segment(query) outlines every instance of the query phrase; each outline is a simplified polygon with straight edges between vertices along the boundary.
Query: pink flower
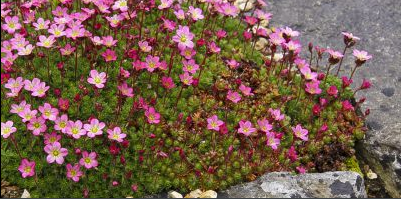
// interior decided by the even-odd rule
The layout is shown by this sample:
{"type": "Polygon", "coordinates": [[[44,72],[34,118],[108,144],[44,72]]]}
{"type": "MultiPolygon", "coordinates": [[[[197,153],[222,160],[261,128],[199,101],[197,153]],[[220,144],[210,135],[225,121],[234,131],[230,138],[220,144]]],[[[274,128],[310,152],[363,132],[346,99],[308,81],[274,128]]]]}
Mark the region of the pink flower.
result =
{"type": "Polygon", "coordinates": [[[97,46],[102,45],[103,44],[103,40],[98,36],[95,36],[90,38],[94,45],[97,46]]]}
{"type": "Polygon", "coordinates": [[[185,49],[181,49],[180,54],[181,55],[185,57],[185,58],[189,60],[190,58],[191,60],[193,56],[196,55],[196,51],[194,49],[190,48],[183,48],[185,49]]]}
{"type": "Polygon", "coordinates": [[[210,42],[208,48],[209,46],[209,51],[212,53],[216,53],[216,54],[220,53],[221,49],[219,47],[215,42],[210,42]]]}
{"type": "Polygon", "coordinates": [[[219,6],[218,11],[221,13],[226,16],[236,17],[239,13],[240,11],[236,6],[231,4],[232,3],[223,3],[219,6]]]}
{"type": "Polygon", "coordinates": [[[61,135],[57,134],[54,130],[51,134],[48,133],[44,134],[44,144],[47,145],[52,144],[56,142],[59,142],[60,138],[61,140],[61,135]]]}
{"type": "Polygon", "coordinates": [[[23,122],[27,122],[34,118],[36,118],[37,110],[31,110],[30,108],[26,108],[28,109],[24,109],[21,113],[18,114],[22,119],[23,122]]]}
{"type": "Polygon", "coordinates": [[[271,33],[269,36],[269,41],[274,45],[278,46],[286,42],[285,41],[285,40],[279,33],[275,32],[276,33],[271,33]]]}
{"type": "Polygon", "coordinates": [[[121,130],[120,127],[116,127],[113,129],[109,129],[107,130],[108,136],[109,139],[114,140],[118,142],[123,142],[123,140],[126,136],[126,134],[122,133],[121,134],[121,130]]]}
{"type": "Polygon", "coordinates": [[[158,7],[159,10],[164,10],[162,9],[168,8],[172,5],[174,1],[172,0],[161,0],[161,3],[158,7]]]}
{"type": "Polygon", "coordinates": [[[37,22],[35,24],[35,22],[31,24],[35,27],[36,32],[37,31],[42,30],[47,30],[50,24],[50,20],[46,20],[46,21],[42,18],[38,18],[37,22]]]}
{"type": "Polygon", "coordinates": [[[258,120],[257,122],[260,129],[261,130],[266,133],[270,132],[273,128],[273,127],[269,122],[268,120],[264,119],[262,120],[258,120]]]}
{"type": "Polygon", "coordinates": [[[241,97],[238,92],[234,92],[230,90],[229,90],[227,94],[227,99],[235,103],[238,103],[241,99],[241,97]]]}
{"type": "Polygon", "coordinates": [[[356,42],[356,41],[360,40],[360,38],[355,36],[351,33],[346,32],[342,32],[342,35],[344,35],[344,39],[356,42]]]}
{"type": "Polygon", "coordinates": [[[54,16],[61,17],[69,13],[66,12],[68,12],[68,8],[57,6],[56,9],[52,10],[52,13],[54,16]]]}
{"type": "Polygon", "coordinates": [[[189,6],[188,12],[193,20],[196,21],[204,18],[203,13],[202,15],[202,10],[198,8],[194,8],[193,6],[189,6]]]}
{"type": "Polygon", "coordinates": [[[113,3],[115,4],[112,7],[113,10],[118,10],[118,8],[121,12],[125,12],[129,9],[128,8],[127,0],[119,0],[113,3]]]}
{"type": "Polygon", "coordinates": [[[183,60],[182,62],[184,66],[183,69],[184,72],[188,72],[192,74],[195,74],[198,69],[199,69],[199,64],[198,66],[195,62],[195,60],[191,59],[190,60],[186,61],[188,60],[183,60]]]}
{"type": "Polygon", "coordinates": [[[295,37],[299,36],[300,33],[297,31],[293,31],[291,28],[288,27],[280,29],[280,31],[288,37],[295,37]]]}
{"type": "Polygon", "coordinates": [[[4,139],[6,139],[13,133],[17,131],[17,128],[15,127],[13,127],[13,121],[8,121],[4,123],[2,121],[1,124],[1,135],[2,135],[4,139]]]}
{"type": "Polygon", "coordinates": [[[145,116],[147,117],[148,121],[148,123],[153,124],[158,124],[160,121],[160,114],[156,112],[154,108],[153,107],[149,107],[145,112],[145,116]]]}
{"type": "Polygon", "coordinates": [[[62,133],[66,133],[66,129],[68,125],[68,118],[67,114],[63,114],[63,115],[60,116],[62,117],[58,117],[55,121],[54,129],[57,130],[61,131],[62,133]]]}
{"type": "Polygon", "coordinates": [[[338,93],[338,90],[336,86],[334,85],[330,86],[327,90],[327,94],[334,97],[337,97],[338,93]]]}
{"type": "Polygon", "coordinates": [[[239,88],[244,95],[247,96],[253,96],[254,94],[253,95],[252,90],[251,88],[246,86],[242,84],[239,86],[239,88]]]}
{"type": "Polygon", "coordinates": [[[67,111],[69,108],[70,104],[68,99],[59,98],[58,101],[58,107],[59,107],[61,111],[67,111]]]}
{"type": "Polygon", "coordinates": [[[22,27],[20,23],[19,24],[19,20],[18,16],[12,16],[14,17],[6,16],[5,19],[5,23],[2,23],[1,27],[5,30],[10,34],[14,34],[14,32],[22,27]]]}
{"type": "Polygon", "coordinates": [[[23,78],[21,77],[17,77],[16,79],[12,78],[10,78],[6,84],[5,83],[4,87],[10,89],[12,94],[13,93],[14,93],[16,97],[20,91],[24,86],[23,78]]]}
{"type": "Polygon", "coordinates": [[[90,124],[84,124],[84,129],[87,131],[87,135],[89,138],[93,138],[98,135],[102,135],[103,133],[102,129],[105,127],[105,123],[101,122],[100,123],[98,119],[92,119],[90,122],[90,124]]]}
{"type": "Polygon", "coordinates": [[[79,162],[80,165],[85,166],[85,168],[90,169],[90,168],[94,168],[98,166],[98,161],[96,159],[97,155],[96,152],[94,152],[88,153],[87,151],[83,151],[82,153],[82,157],[79,162]]]}
{"type": "Polygon", "coordinates": [[[299,173],[301,174],[305,174],[306,173],[306,169],[302,166],[297,166],[296,168],[299,173]]]}
{"type": "Polygon", "coordinates": [[[36,86],[40,84],[40,80],[38,78],[34,78],[32,81],[28,80],[29,79],[24,80],[24,89],[28,91],[33,91],[36,86]]]}
{"type": "Polygon", "coordinates": [[[12,104],[11,107],[10,113],[12,113],[20,115],[24,110],[32,108],[31,107],[31,105],[26,103],[26,101],[24,100],[22,101],[21,102],[21,103],[17,105],[18,104],[12,104]]]}
{"type": "Polygon", "coordinates": [[[130,76],[130,74],[128,70],[126,70],[122,67],[120,67],[120,76],[125,78],[129,78],[130,76]]]}
{"type": "Polygon", "coordinates": [[[107,47],[111,47],[116,45],[117,41],[118,40],[114,40],[112,36],[103,36],[102,39],[102,44],[106,46],[107,47]]]}
{"type": "Polygon", "coordinates": [[[174,11],[174,14],[178,20],[184,20],[185,18],[185,14],[183,10],[182,9],[178,9],[180,10],[174,11]]]}
{"type": "Polygon", "coordinates": [[[157,56],[154,56],[148,55],[145,60],[146,64],[145,66],[149,72],[152,72],[161,66],[160,65],[159,59],[161,59],[157,56]]]}
{"type": "Polygon", "coordinates": [[[82,128],[83,125],[81,121],[79,120],[75,121],[77,122],[69,121],[68,120],[67,128],[66,126],[65,132],[73,137],[74,139],[78,139],[82,136],[86,135],[86,131],[83,129],[82,128]]]}
{"type": "Polygon", "coordinates": [[[303,67],[300,70],[302,74],[303,76],[304,74],[305,79],[308,80],[316,80],[317,76],[318,76],[317,73],[311,71],[311,69],[307,66],[303,67]]]}
{"type": "Polygon", "coordinates": [[[267,139],[266,141],[266,145],[271,147],[273,150],[277,150],[278,146],[279,144],[280,146],[280,139],[276,138],[275,134],[273,132],[269,132],[267,133],[266,134],[267,139]]]}
{"type": "Polygon", "coordinates": [[[349,100],[346,100],[342,102],[342,109],[346,111],[354,110],[354,108],[352,104],[351,104],[349,100]]]}
{"type": "Polygon", "coordinates": [[[195,35],[192,33],[190,31],[188,26],[183,26],[179,25],[179,27],[177,31],[176,30],[176,35],[172,38],[177,44],[178,42],[178,46],[181,50],[182,49],[186,47],[192,48],[194,47],[194,43],[192,41],[195,35]]]}
{"type": "Polygon", "coordinates": [[[109,49],[105,49],[107,50],[101,54],[104,58],[106,62],[114,61],[118,58],[117,57],[115,53],[115,51],[109,49]]]}
{"type": "Polygon", "coordinates": [[[67,56],[72,54],[75,50],[75,47],[73,47],[69,44],[66,44],[64,48],[60,48],[60,51],[63,56],[67,56]]]}
{"type": "Polygon", "coordinates": [[[29,44],[24,47],[21,47],[17,49],[18,51],[18,55],[23,56],[30,55],[35,47],[33,45],[29,44]]]}
{"type": "Polygon", "coordinates": [[[133,92],[133,88],[129,87],[125,81],[123,84],[117,86],[122,95],[129,97],[133,97],[134,96],[133,92]]]}
{"type": "Polygon", "coordinates": [[[150,47],[147,41],[140,41],[138,42],[139,48],[142,50],[140,51],[146,52],[150,52],[152,49],[151,45],[150,47]]]}
{"type": "Polygon", "coordinates": [[[45,119],[52,120],[50,121],[55,121],[57,117],[59,112],[58,109],[54,108],[52,108],[52,107],[49,103],[45,103],[44,106],[39,106],[38,110],[42,113],[42,117],[45,119]]]}
{"type": "Polygon", "coordinates": [[[55,41],[54,36],[52,35],[48,36],[50,37],[43,36],[45,35],[40,35],[39,38],[39,42],[36,43],[37,46],[39,46],[47,48],[51,48],[55,41]]]}
{"type": "Polygon", "coordinates": [[[83,173],[80,169],[81,166],[79,164],[75,164],[73,167],[71,164],[67,164],[66,167],[67,171],[66,176],[67,174],[67,178],[71,179],[75,182],[77,182],[81,179],[80,178],[83,174],[83,173]]]}
{"type": "Polygon", "coordinates": [[[228,66],[232,69],[234,69],[238,68],[239,64],[240,65],[236,60],[232,59],[231,60],[227,60],[225,61],[228,66]]]}
{"type": "Polygon", "coordinates": [[[41,82],[41,83],[35,86],[33,90],[31,95],[34,96],[40,97],[44,97],[46,93],[46,91],[50,88],[48,85],[47,87],[45,82],[41,82]]]}
{"type": "Polygon", "coordinates": [[[312,80],[311,82],[307,82],[306,85],[305,91],[309,93],[310,94],[314,95],[315,94],[319,94],[323,91],[319,88],[320,81],[316,80],[312,80]]]}
{"type": "Polygon", "coordinates": [[[163,87],[167,89],[171,89],[175,87],[176,85],[174,83],[173,79],[170,77],[164,77],[166,76],[162,77],[162,81],[161,79],[163,87]]]}
{"type": "Polygon", "coordinates": [[[47,129],[47,127],[45,123],[47,121],[41,117],[37,117],[39,118],[32,118],[29,122],[27,126],[27,129],[32,131],[33,135],[37,136],[46,131],[47,129]]]}
{"type": "Polygon", "coordinates": [[[186,72],[180,75],[179,76],[180,79],[183,84],[189,86],[193,83],[193,77],[191,75],[190,76],[188,72],[186,72]]]}
{"type": "Polygon", "coordinates": [[[90,73],[90,77],[87,79],[88,83],[89,83],[96,86],[98,88],[103,88],[106,81],[107,80],[106,73],[104,72],[99,73],[97,70],[91,70],[90,73]]]}
{"type": "Polygon", "coordinates": [[[285,116],[284,115],[283,113],[282,115],[280,109],[273,109],[269,108],[269,110],[268,110],[274,120],[279,121],[283,120],[285,116]]]}
{"type": "Polygon", "coordinates": [[[22,159],[20,164],[18,168],[23,178],[30,177],[34,176],[35,174],[35,167],[36,165],[35,161],[30,162],[30,161],[26,159],[22,159]]]}
{"type": "Polygon", "coordinates": [[[293,126],[292,128],[294,135],[298,138],[305,141],[308,141],[308,131],[307,129],[303,129],[301,125],[299,124],[294,128],[293,126]]]}
{"type": "Polygon", "coordinates": [[[284,45],[289,51],[294,52],[297,54],[298,53],[299,53],[302,47],[299,41],[296,41],[292,40],[286,43],[284,43],[284,45]]]}
{"type": "Polygon", "coordinates": [[[361,90],[366,89],[368,89],[372,86],[371,85],[370,81],[369,81],[365,79],[363,79],[362,86],[361,84],[360,89],[363,89],[361,90]]]}
{"type": "Polygon", "coordinates": [[[46,145],[44,148],[44,151],[48,154],[47,158],[47,162],[50,163],[56,162],[58,164],[63,164],[64,160],[64,157],[68,155],[68,150],[65,148],[61,148],[61,144],[58,142],[54,142],[54,143],[46,145]]]}
{"type": "Polygon", "coordinates": [[[211,116],[211,117],[207,119],[208,124],[207,127],[209,130],[213,130],[218,131],[220,130],[220,126],[224,124],[224,122],[218,119],[217,115],[215,115],[211,116]]]}
{"type": "Polygon", "coordinates": [[[252,127],[252,123],[248,121],[240,121],[239,124],[240,128],[238,130],[239,133],[243,134],[248,137],[248,136],[252,134],[252,133],[257,131],[257,129],[252,127]]]}
{"type": "Polygon", "coordinates": [[[356,49],[354,49],[353,52],[353,56],[355,56],[357,60],[357,61],[364,62],[372,58],[372,56],[367,54],[369,53],[365,51],[360,51],[356,49]]]}
{"type": "Polygon", "coordinates": [[[290,162],[295,162],[298,158],[298,156],[294,146],[291,146],[287,153],[288,158],[292,161],[290,162]]]}
{"type": "Polygon", "coordinates": [[[343,57],[344,56],[341,52],[335,51],[331,49],[327,49],[327,52],[331,55],[329,56],[333,59],[339,59],[343,57]]]}
{"type": "Polygon", "coordinates": [[[258,18],[258,19],[263,20],[269,21],[272,17],[272,14],[271,13],[267,13],[262,10],[258,9],[255,11],[255,13],[258,18]]]}

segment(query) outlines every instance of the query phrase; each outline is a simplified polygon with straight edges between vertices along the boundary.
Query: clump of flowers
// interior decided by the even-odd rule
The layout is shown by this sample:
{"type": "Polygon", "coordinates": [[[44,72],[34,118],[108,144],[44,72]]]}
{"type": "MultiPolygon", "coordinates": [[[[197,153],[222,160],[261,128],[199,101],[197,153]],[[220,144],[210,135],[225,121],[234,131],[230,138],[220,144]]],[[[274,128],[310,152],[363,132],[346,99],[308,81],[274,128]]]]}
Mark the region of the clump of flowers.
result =
{"type": "Polygon", "coordinates": [[[364,121],[369,112],[357,113],[365,98],[356,101],[355,93],[370,87],[370,82],[366,80],[353,91],[353,76],[373,57],[366,51],[355,49],[360,39],[350,33],[343,32],[344,48],[340,51],[309,45],[309,55],[305,58],[301,57],[301,45],[297,38],[300,33],[288,27],[275,28],[268,25],[273,15],[262,10],[263,1],[256,1],[253,9],[246,15],[230,1],[186,1],[164,0],[158,1],[114,0],[81,1],[75,0],[51,1],[31,0],[1,2],[2,14],[1,97],[2,177],[27,189],[35,196],[48,197],[122,197],[127,195],[140,196],[172,188],[187,191],[197,189],[222,189],[270,171],[291,171],[302,173],[345,168],[340,155],[333,165],[322,157],[329,148],[350,158],[355,140],[363,138],[365,130],[364,121]],[[346,52],[352,50],[355,64],[349,73],[341,68],[346,52]],[[260,46],[261,39],[267,42],[260,46]]]}

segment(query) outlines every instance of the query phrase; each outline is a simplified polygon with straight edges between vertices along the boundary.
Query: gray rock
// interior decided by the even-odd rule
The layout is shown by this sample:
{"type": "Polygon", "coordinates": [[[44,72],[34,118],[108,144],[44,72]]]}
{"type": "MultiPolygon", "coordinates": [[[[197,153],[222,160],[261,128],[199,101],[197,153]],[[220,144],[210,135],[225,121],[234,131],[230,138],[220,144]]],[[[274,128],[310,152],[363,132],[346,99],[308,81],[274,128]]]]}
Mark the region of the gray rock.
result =
{"type": "MultiPolygon", "coordinates": [[[[273,14],[272,25],[276,27],[288,26],[301,32],[300,40],[304,47],[303,52],[307,52],[307,46],[308,42],[324,47],[329,47],[341,51],[343,47],[341,31],[348,31],[361,38],[355,48],[368,51],[374,58],[368,61],[357,73],[354,79],[354,86],[359,86],[364,78],[372,82],[372,88],[366,91],[358,92],[357,97],[367,96],[361,111],[365,111],[368,107],[372,112],[367,118],[367,125],[369,129],[359,151],[371,168],[384,182],[387,190],[392,197],[401,197],[401,93],[401,42],[400,38],[401,30],[401,0],[273,0],[267,0],[268,6],[267,10],[273,14]]],[[[349,74],[350,68],[354,65],[351,51],[347,51],[347,57],[344,61],[344,74],[349,74]]]]}
{"type": "Polygon", "coordinates": [[[269,198],[273,197],[278,198],[307,198],[314,197],[325,198],[329,197],[334,198],[362,198],[367,197],[364,185],[364,180],[357,172],[337,172],[315,173],[292,175],[291,173],[283,172],[272,172],[264,175],[254,181],[238,185],[231,187],[227,190],[223,191],[218,194],[218,198],[269,198]]]}

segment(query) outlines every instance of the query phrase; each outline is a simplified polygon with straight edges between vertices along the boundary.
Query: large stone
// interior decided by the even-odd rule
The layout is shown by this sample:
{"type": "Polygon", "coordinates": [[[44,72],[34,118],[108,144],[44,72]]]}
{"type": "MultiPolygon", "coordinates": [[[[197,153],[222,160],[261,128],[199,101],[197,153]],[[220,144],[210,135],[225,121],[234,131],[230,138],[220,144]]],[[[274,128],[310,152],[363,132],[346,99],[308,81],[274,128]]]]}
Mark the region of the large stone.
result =
{"type": "Polygon", "coordinates": [[[281,197],[290,198],[305,198],[314,197],[325,198],[329,197],[334,198],[362,198],[366,197],[366,193],[363,179],[357,172],[337,172],[315,173],[292,175],[291,173],[283,172],[272,172],[264,175],[254,181],[234,186],[218,194],[219,198],[264,198],[268,197],[283,198],[281,197]]]}
{"type": "MultiPolygon", "coordinates": [[[[271,25],[277,27],[288,26],[301,32],[300,40],[303,45],[303,53],[307,52],[308,42],[324,47],[329,47],[341,51],[343,47],[341,31],[348,31],[361,38],[355,48],[368,51],[373,57],[357,73],[354,79],[354,86],[359,86],[363,79],[370,80],[373,85],[371,89],[357,93],[358,98],[366,96],[366,101],[362,108],[362,112],[369,108],[371,113],[367,118],[367,125],[369,129],[363,142],[358,146],[358,151],[369,166],[383,181],[388,193],[393,197],[401,197],[401,93],[401,40],[399,39],[401,31],[401,0],[395,0],[271,0],[267,0],[268,5],[267,10],[273,14],[271,25]]],[[[350,67],[354,65],[351,51],[348,51],[344,64],[345,74],[349,74],[350,67]]]]}

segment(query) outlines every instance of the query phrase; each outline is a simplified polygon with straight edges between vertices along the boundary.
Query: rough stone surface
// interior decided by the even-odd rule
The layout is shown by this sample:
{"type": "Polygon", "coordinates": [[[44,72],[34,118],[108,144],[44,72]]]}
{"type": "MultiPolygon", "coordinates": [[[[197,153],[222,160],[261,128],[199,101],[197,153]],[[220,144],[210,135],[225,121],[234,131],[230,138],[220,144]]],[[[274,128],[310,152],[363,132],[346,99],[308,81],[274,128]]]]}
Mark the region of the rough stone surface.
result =
{"type": "MultiPolygon", "coordinates": [[[[368,51],[374,58],[367,62],[357,73],[354,84],[359,86],[363,79],[370,80],[373,85],[370,90],[357,93],[357,97],[367,96],[367,99],[362,109],[370,108],[371,112],[367,119],[368,132],[365,139],[360,148],[362,155],[376,174],[382,178],[389,193],[394,197],[401,197],[401,66],[401,0],[395,0],[277,0],[267,0],[268,10],[273,14],[272,25],[276,27],[288,26],[302,33],[300,40],[304,47],[304,52],[307,52],[307,46],[308,42],[324,47],[329,47],[341,51],[343,47],[341,31],[349,31],[362,39],[355,48],[368,51]]],[[[347,52],[349,58],[345,61],[345,72],[349,75],[350,68],[353,64],[353,59],[350,52],[347,52]]]]}
{"type": "Polygon", "coordinates": [[[268,197],[285,198],[306,198],[315,197],[324,198],[328,197],[343,198],[362,198],[366,197],[366,193],[363,179],[357,172],[337,172],[315,173],[295,175],[285,172],[275,172],[266,174],[254,181],[234,186],[225,191],[218,193],[218,198],[264,198],[268,197]]]}
{"type": "Polygon", "coordinates": [[[182,194],[179,193],[175,191],[169,191],[168,194],[168,198],[183,198],[182,194]]]}

